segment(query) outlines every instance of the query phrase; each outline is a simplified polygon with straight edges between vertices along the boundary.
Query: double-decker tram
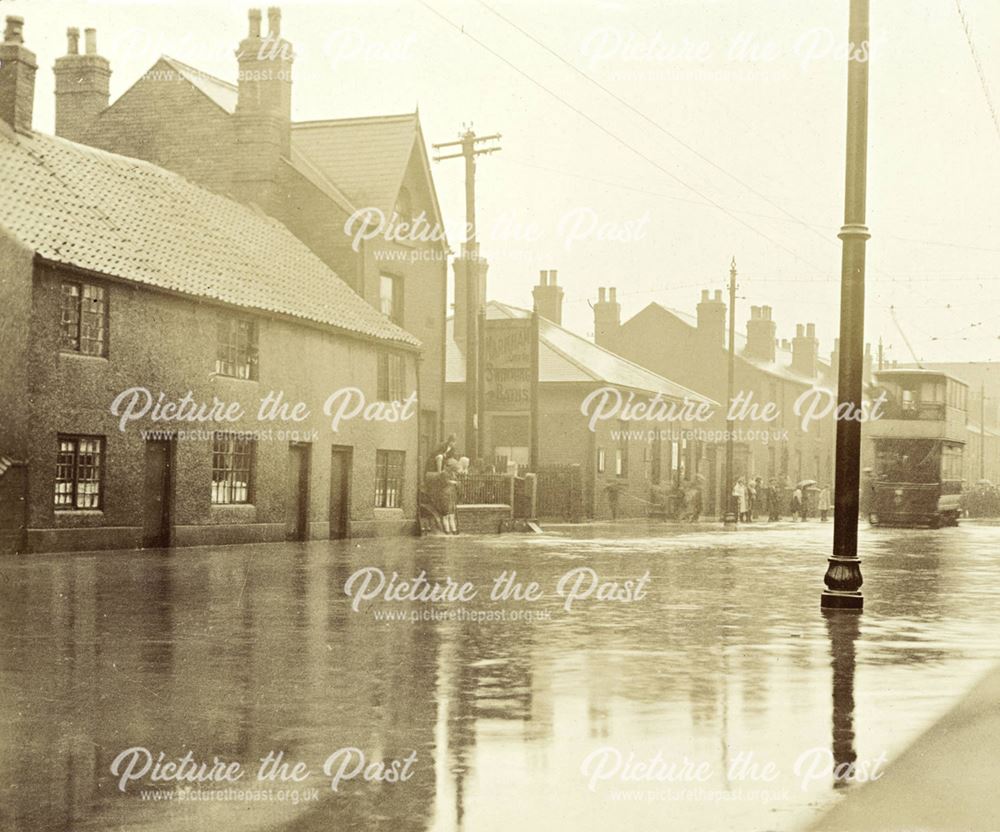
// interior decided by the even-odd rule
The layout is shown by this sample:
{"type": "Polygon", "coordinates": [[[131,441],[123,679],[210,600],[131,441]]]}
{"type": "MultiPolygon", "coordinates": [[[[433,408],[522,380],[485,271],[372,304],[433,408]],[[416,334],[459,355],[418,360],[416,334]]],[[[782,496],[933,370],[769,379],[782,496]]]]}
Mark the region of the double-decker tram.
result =
{"type": "Polygon", "coordinates": [[[874,446],[874,467],[870,486],[872,490],[869,519],[873,525],[931,526],[958,525],[963,477],[963,456],[966,436],[967,384],[940,371],[896,368],[877,372],[877,383],[886,396],[881,418],[869,423],[869,434],[874,446]]]}

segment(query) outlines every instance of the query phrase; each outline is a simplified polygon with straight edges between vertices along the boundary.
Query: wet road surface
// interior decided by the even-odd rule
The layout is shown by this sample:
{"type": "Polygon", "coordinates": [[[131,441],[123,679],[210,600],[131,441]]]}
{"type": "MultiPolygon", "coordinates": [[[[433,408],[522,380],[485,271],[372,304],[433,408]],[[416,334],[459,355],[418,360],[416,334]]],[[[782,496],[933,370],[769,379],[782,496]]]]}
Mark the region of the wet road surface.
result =
{"type": "Polygon", "coordinates": [[[796,829],[853,787],[836,781],[830,769],[853,762],[855,773],[878,771],[1000,659],[1000,527],[974,524],[939,531],[862,529],[865,613],[822,616],[818,602],[833,528],[816,523],[740,529],[682,529],[645,524],[554,527],[541,536],[373,540],[28,557],[0,561],[0,830],[421,830],[592,829],[777,830],[796,829]],[[238,782],[178,783],[144,774],[124,783],[111,770],[118,756],[130,748],[147,749],[153,759],[238,762],[244,773],[238,782]],[[468,582],[465,601],[390,600],[375,591],[379,574],[410,581],[421,572],[442,592],[468,582]],[[300,767],[301,782],[258,779],[258,767],[269,751],[300,767]],[[494,581],[515,570],[506,601],[490,599],[494,581]],[[514,583],[536,581],[538,599],[516,599],[514,583]]]}

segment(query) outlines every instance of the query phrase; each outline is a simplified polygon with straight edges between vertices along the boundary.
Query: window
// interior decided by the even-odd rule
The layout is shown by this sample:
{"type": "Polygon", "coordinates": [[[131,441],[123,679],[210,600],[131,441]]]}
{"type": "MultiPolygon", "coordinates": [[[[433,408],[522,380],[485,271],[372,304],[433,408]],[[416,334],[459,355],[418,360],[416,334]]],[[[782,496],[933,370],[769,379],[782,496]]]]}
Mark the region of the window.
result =
{"type": "Polygon", "coordinates": [[[212,504],[246,504],[252,501],[255,450],[255,441],[236,434],[219,432],[215,434],[213,440],[212,493],[211,500],[212,504]]]}
{"type": "Polygon", "coordinates": [[[258,376],[258,335],[256,322],[250,319],[231,316],[221,316],[217,324],[217,349],[215,367],[215,372],[219,375],[248,380],[256,380],[258,376]]]}
{"type": "Polygon", "coordinates": [[[404,372],[403,357],[399,354],[385,351],[378,354],[377,389],[377,399],[384,402],[395,401],[401,401],[405,398],[404,387],[404,372]]]}
{"type": "Polygon", "coordinates": [[[409,191],[405,186],[400,188],[396,201],[394,210],[395,216],[395,224],[402,223],[411,223],[413,218],[412,199],[409,191]]]}
{"type": "Polygon", "coordinates": [[[62,286],[61,337],[61,349],[65,351],[76,352],[86,355],[99,356],[107,356],[107,300],[105,288],[88,283],[72,282],[63,281],[62,286]]]}
{"type": "Polygon", "coordinates": [[[619,446],[616,450],[615,463],[615,474],[619,477],[628,477],[628,437],[629,423],[626,421],[619,421],[619,446]]]}
{"type": "Polygon", "coordinates": [[[381,274],[379,285],[379,305],[380,311],[396,324],[402,325],[403,319],[402,286],[402,279],[393,275],[381,274]]]}
{"type": "Polygon", "coordinates": [[[59,435],[58,440],[58,448],[54,497],[56,509],[71,510],[100,509],[102,505],[103,451],[104,441],[102,437],[82,436],[67,436],[59,435]]]}
{"type": "Polygon", "coordinates": [[[404,469],[405,451],[395,451],[377,450],[376,455],[375,508],[399,508],[401,504],[404,478],[404,469]]]}

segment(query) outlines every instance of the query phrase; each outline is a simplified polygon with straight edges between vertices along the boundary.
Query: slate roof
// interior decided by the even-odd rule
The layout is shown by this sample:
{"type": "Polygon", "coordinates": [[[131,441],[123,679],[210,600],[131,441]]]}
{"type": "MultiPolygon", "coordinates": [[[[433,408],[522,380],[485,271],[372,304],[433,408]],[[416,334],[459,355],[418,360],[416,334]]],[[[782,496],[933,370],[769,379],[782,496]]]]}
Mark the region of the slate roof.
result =
{"type": "Polygon", "coordinates": [[[420,342],[369,305],[281,224],[248,207],[208,191],[154,165],[41,134],[0,133],[0,226],[46,260],[183,294],[315,322],[354,335],[415,346],[420,342]]]}
{"type": "MultiPolygon", "coordinates": [[[[716,404],[713,400],[686,388],[617,355],[572,332],[540,316],[539,323],[539,383],[563,382],[612,385],[652,393],[659,393],[668,398],[716,404]]],[[[454,317],[449,317],[447,325],[446,381],[450,383],[465,383],[465,363],[464,352],[453,336],[454,317]]],[[[530,311],[491,300],[486,306],[486,316],[488,320],[527,318],[531,315],[530,311]]]]}
{"type": "MultiPolygon", "coordinates": [[[[738,359],[759,370],[779,378],[808,386],[827,386],[836,384],[835,372],[829,363],[817,357],[817,377],[813,378],[797,372],[791,368],[792,351],[775,344],[775,361],[768,362],[747,354],[747,335],[737,329],[735,341],[738,359]]],[[[691,314],[653,302],[648,305],[673,316],[693,329],[697,329],[697,318],[691,314]]]]}
{"type": "Polygon", "coordinates": [[[334,181],[357,207],[378,207],[387,217],[391,215],[417,138],[418,120],[416,114],[397,115],[295,123],[292,127],[292,149],[301,153],[334,181]]]}
{"type": "Polygon", "coordinates": [[[160,58],[182,77],[186,79],[218,105],[222,109],[231,114],[235,112],[238,94],[237,86],[168,56],[164,55],[160,58]]]}

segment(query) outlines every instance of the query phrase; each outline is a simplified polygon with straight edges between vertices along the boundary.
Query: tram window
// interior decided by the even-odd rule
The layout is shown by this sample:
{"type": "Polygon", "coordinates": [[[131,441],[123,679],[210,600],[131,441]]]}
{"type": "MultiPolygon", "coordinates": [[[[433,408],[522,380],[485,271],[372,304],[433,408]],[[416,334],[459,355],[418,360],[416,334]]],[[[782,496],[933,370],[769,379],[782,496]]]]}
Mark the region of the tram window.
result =
{"type": "Polygon", "coordinates": [[[885,440],[878,443],[876,451],[876,470],[880,479],[893,482],[931,483],[939,480],[941,468],[941,462],[939,456],[939,444],[932,440],[885,440]]]}

